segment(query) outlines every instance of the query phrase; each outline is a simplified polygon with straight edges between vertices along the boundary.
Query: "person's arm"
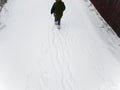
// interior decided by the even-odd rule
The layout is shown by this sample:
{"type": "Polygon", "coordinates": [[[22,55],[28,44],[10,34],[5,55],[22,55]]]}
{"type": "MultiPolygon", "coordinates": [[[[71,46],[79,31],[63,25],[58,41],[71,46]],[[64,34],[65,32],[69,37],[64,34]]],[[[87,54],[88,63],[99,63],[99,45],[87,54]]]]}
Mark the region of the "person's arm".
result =
{"type": "Polygon", "coordinates": [[[64,2],[63,4],[63,12],[66,8],[64,2]]]}
{"type": "Polygon", "coordinates": [[[51,9],[51,14],[53,14],[55,10],[55,4],[54,4],[51,9]]]}

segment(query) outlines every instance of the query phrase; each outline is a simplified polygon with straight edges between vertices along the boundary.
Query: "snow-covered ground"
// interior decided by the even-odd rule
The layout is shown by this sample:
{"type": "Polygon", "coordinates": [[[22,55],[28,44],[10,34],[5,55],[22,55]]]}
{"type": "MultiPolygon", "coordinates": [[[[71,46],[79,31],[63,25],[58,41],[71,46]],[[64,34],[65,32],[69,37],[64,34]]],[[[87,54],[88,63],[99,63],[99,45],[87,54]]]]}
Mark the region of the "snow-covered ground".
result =
{"type": "Polygon", "coordinates": [[[50,15],[50,10],[54,0],[9,0],[1,14],[1,22],[6,25],[0,31],[0,90],[120,90],[120,55],[119,57],[120,49],[120,45],[119,47],[120,42],[118,37],[112,33],[112,29],[108,28],[96,13],[95,7],[89,7],[90,2],[86,2],[83,0],[64,0],[66,7],[62,21],[62,26],[60,31],[55,28],[54,24],[54,20],[52,15],[50,15]]]}

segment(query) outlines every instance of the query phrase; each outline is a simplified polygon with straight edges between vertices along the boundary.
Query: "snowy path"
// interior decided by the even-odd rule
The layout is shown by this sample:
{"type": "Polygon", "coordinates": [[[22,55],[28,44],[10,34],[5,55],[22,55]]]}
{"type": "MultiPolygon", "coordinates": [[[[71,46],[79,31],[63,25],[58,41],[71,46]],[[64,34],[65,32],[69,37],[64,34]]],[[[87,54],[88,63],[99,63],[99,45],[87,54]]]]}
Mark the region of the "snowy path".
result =
{"type": "Polygon", "coordinates": [[[65,0],[66,7],[67,7],[62,20],[62,28],[60,32],[54,27],[53,23],[53,19],[49,12],[53,2],[48,0],[14,0],[14,2],[8,3],[9,12],[9,16],[6,29],[0,32],[0,72],[0,90],[120,90],[120,66],[118,62],[117,63],[117,58],[113,56],[111,52],[107,49],[107,45],[103,42],[96,31],[96,29],[90,20],[85,11],[86,9],[85,4],[83,0],[76,0],[72,1],[68,0],[65,0]]]}

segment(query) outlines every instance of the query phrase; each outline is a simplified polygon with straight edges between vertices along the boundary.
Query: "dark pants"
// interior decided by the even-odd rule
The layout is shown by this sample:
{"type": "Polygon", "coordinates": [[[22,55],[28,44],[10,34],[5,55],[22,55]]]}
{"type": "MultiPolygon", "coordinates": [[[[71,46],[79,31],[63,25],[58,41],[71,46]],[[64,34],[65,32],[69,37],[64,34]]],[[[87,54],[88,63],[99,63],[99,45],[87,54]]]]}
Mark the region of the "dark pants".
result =
{"type": "Polygon", "coordinates": [[[55,23],[56,25],[60,25],[61,21],[61,19],[55,19],[55,23]]]}

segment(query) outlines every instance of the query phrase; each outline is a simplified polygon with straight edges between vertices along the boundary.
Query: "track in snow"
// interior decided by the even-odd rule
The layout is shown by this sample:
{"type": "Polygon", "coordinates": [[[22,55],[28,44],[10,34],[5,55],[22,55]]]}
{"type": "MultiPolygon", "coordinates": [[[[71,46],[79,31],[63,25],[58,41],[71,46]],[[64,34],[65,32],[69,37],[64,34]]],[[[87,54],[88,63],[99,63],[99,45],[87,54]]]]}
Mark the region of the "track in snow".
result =
{"type": "Polygon", "coordinates": [[[50,8],[53,2],[48,0],[14,0],[14,4],[8,3],[9,13],[9,17],[7,23],[6,30],[0,33],[0,60],[1,64],[0,83],[2,83],[0,89],[3,90],[62,90],[107,90],[105,89],[111,90],[114,88],[119,89],[119,83],[120,67],[117,61],[117,58],[113,56],[111,52],[108,49],[106,44],[102,40],[98,33],[96,31],[97,29],[88,16],[87,10],[85,4],[83,0],[73,0],[75,1],[64,0],[67,7],[66,11],[62,20],[62,28],[60,31],[56,30],[52,24],[53,20],[50,14],[50,8]]]}

